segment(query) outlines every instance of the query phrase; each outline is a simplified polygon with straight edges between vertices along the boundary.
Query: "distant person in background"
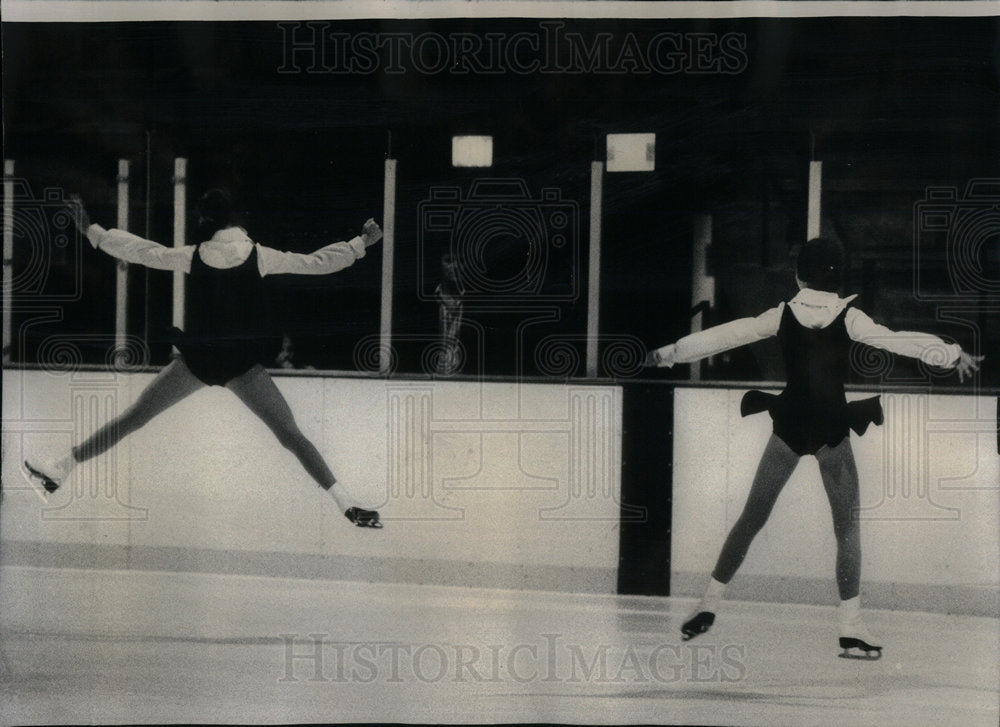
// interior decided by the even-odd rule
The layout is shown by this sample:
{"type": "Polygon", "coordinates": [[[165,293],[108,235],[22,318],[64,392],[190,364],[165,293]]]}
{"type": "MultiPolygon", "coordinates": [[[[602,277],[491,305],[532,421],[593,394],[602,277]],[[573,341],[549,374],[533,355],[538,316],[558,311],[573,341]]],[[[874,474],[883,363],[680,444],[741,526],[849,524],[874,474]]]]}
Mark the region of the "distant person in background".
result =
{"type": "Polygon", "coordinates": [[[439,319],[442,353],[437,362],[437,373],[443,375],[455,374],[462,366],[459,333],[462,322],[464,288],[461,283],[456,260],[450,255],[445,254],[441,261],[441,282],[434,291],[439,303],[439,319]]]}
{"type": "Polygon", "coordinates": [[[295,349],[294,345],[290,337],[286,334],[283,334],[281,348],[278,354],[275,358],[275,363],[278,368],[287,369],[292,369],[296,368],[294,361],[295,349]]]}
{"type": "Polygon", "coordinates": [[[315,370],[314,366],[307,364],[303,365],[297,359],[297,349],[294,340],[287,333],[282,336],[281,348],[274,360],[275,367],[283,369],[296,369],[315,370]]]}
{"type": "Polygon", "coordinates": [[[741,408],[743,416],[769,410],[774,430],[765,448],[743,510],[724,543],[706,592],[694,614],[681,627],[685,641],[711,628],[725,588],[742,563],[756,534],[763,528],[780,493],[803,455],[812,455],[818,460],[822,481],[831,506],[837,547],[836,576],[839,593],[839,643],[845,657],[879,658],[882,650],[860,619],[861,544],[858,516],[859,482],[848,430],[863,434],[870,423],[881,425],[884,416],[878,397],[847,404],[844,387],[849,371],[849,352],[853,340],[901,355],[919,358],[925,363],[955,370],[962,381],[978,369],[983,356],[972,356],[932,335],[913,332],[894,332],[880,325],[852,304],[856,295],[840,298],[845,266],[844,249],[836,242],[819,237],[806,242],[796,260],[796,279],[800,289],[794,298],[753,318],[744,318],[698,332],[649,353],[646,365],[671,367],[676,363],[688,363],[775,335],[780,342],[787,373],[787,385],[779,396],[751,390],[744,397],[741,408]]]}
{"type": "Polygon", "coordinates": [[[309,254],[284,252],[254,243],[236,222],[232,200],[224,190],[211,189],[198,200],[198,229],[204,243],[171,248],[117,229],[107,230],[91,221],[78,196],[72,209],[76,225],[94,247],[124,261],[162,270],[181,271],[188,274],[186,331],[174,329],[172,341],[181,352],[158,375],[127,410],[65,454],[44,462],[31,457],[24,462],[26,476],[44,495],[57,491],[75,465],[101,454],[171,406],[205,386],[225,386],[271,429],[281,444],[292,452],[321,488],[331,494],[341,512],[358,527],[381,527],[378,512],[353,505],[350,493],[339,483],[314,445],[301,432],[288,405],[261,363],[274,360],[273,337],[264,329],[267,316],[263,293],[263,277],[274,274],[329,274],[344,269],[365,255],[366,248],[380,241],[383,232],[371,218],[363,226],[362,234],[347,242],[336,242],[309,254]]]}

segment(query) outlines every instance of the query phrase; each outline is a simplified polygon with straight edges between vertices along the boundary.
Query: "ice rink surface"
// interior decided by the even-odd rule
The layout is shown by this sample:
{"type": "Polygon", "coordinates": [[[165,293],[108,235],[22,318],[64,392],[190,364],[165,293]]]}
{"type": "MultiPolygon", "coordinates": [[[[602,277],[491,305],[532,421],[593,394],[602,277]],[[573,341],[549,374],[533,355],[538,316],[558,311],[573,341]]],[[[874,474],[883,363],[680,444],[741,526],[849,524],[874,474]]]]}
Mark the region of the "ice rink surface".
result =
{"type": "Polygon", "coordinates": [[[896,611],[868,611],[868,624],[886,648],[880,661],[839,659],[834,607],[726,601],[712,631],[687,643],[680,640],[679,625],[695,604],[689,599],[608,596],[167,572],[55,569],[9,566],[0,570],[2,724],[80,723],[499,722],[622,723],[741,725],[998,725],[1000,626],[996,619],[896,611]]]}

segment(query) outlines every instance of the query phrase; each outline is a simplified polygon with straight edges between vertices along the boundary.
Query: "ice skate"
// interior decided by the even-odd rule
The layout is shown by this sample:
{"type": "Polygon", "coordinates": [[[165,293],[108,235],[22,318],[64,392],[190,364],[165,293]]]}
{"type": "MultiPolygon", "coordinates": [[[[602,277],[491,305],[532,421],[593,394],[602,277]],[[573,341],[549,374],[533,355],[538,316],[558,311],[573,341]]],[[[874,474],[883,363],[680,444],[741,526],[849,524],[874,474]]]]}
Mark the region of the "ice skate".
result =
{"type": "Polygon", "coordinates": [[[378,529],[383,528],[379,514],[376,510],[371,510],[348,504],[354,499],[340,482],[335,482],[328,490],[346,518],[359,527],[366,527],[378,529]]]}
{"type": "Polygon", "coordinates": [[[839,607],[839,645],[843,650],[839,657],[844,658],[875,660],[880,659],[882,646],[878,645],[863,623],[860,614],[860,598],[856,596],[850,599],[842,600],[839,607]]]}
{"type": "Polygon", "coordinates": [[[710,629],[714,622],[715,618],[715,614],[709,611],[699,610],[696,614],[687,620],[681,627],[683,641],[690,640],[696,636],[706,632],[710,629]]]}
{"type": "Polygon", "coordinates": [[[713,576],[706,587],[705,593],[692,615],[683,624],[681,629],[683,640],[687,641],[700,634],[707,632],[713,624],[715,619],[715,614],[721,601],[726,585],[719,581],[713,576]]]}
{"type": "Polygon", "coordinates": [[[359,527],[367,527],[379,529],[383,527],[380,521],[378,512],[374,510],[369,510],[356,507],[350,507],[344,512],[345,516],[353,523],[359,527]]]}
{"type": "Polygon", "coordinates": [[[26,479],[33,487],[43,501],[47,501],[50,494],[56,492],[69,475],[73,465],[71,458],[66,457],[60,460],[39,461],[32,458],[26,459],[23,463],[22,472],[26,479]]]}
{"type": "Polygon", "coordinates": [[[858,623],[849,626],[841,625],[840,632],[839,645],[843,651],[838,656],[842,658],[872,660],[878,660],[881,656],[882,645],[875,645],[875,640],[867,630],[863,624],[858,623]]]}

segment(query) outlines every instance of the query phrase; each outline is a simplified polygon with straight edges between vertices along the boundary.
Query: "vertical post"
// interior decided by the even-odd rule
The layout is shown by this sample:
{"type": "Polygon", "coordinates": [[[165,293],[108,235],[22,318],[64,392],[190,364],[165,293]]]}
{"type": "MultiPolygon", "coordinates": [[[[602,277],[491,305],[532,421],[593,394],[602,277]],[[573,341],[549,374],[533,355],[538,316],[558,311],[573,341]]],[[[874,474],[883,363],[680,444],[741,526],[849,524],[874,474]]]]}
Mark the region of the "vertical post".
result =
{"type": "Polygon", "coordinates": [[[812,239],[821,235],[821,202],[822,180],[822,161],[811,161],[809,169],[807,232],[807,239],[812,239]]]}
{"type": "Polygon", "coordinates": [[[604,162],[594,161],[591,166],[592,177],[591,182],[588,286],[586,361],[586,375],[590,378],[596,378],[598,374],[598,346],[599,324],[600,285],[601,232],[604,162]]]}
{"type": "MultiPolygon", "coordinates": [[[[145,149],[145,213],[143,235],[147,240],[151,237],[151,169],[152,165],[151,148],[151,134],[147,129],[145,138],[146,142],[145,149]]],[[[142,273],[144,282],[143,303],[143,341],[149,346],[149,298],[150,294],[149,275],[149,269],[144,267],[142,273]]]]}
{"type": "MultiPolygon", "coordinates": [[[[692,294],[691,298],[692,308],[697,308],[703,303],[714,306],[715,278],[708,275],[707,259],[712,237],[712,219],[710,215],[695,215],[693,222],[693,252],[692,275],[692,294]]],[[[691,318],[691,332],[694,333],[702,330],[704,322],[704,309],[699,309],[691,318]]],[[[690,381],[700,381],[701,362],[697,361],[692,363],[690,367],[690,381]]]]}
{"type": "MultiPolygon", "coordinates": [[[[116,273],[115,341],[115,347],[116,355],[120,355],[124,352],[126,345],[127,321],[127,299],[128,265],[125,261],[118,261],[116,273]]],[[[118,192],[117,227],[127,232],[129,224],[129,200],[130,164],[128,160],[121,159],[118,163],[117,192],[118,192]]]]}
{"type": "Polygon", "coordinates": [[[384,192],[382,257],[382,285],[379,358],[379,369],[382,374],[389,373],[391,363],[393,283],[396,175],[397,159],[385,159],[384,192]]]}
{"type": "MultiPolygon", "coordinates": [[[[174,247],[182,247],[185,243],[186,229],[186,182],[187,158],[176,158],[174,173],[174,247]]],[[[183,331],[184,325],[185,299],[185,286],[184,273],[176,270],[173,275],[173,303],[172,324],[183,331]]]]}
{"type": "Polygon", "coordinates": [[[2,313],[2,360],[5,365],[11,362],[12,336],[12,277],[13,255],[14,173],[15,164],[14,160],[4,160],[4,174],[3,185],[4,191],[3,214],[3,247],[2,258],[3,276],[2,313]]]}

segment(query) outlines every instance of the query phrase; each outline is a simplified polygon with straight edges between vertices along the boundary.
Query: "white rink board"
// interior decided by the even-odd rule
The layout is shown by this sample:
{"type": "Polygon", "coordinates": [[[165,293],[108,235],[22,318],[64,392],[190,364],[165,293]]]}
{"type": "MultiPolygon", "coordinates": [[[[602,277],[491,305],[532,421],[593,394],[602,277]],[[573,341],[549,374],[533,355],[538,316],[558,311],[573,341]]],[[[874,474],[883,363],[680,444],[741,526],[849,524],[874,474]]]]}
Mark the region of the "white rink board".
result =
{"type": "Polygon", "coordinates": [[[350,526],[290,453],[280,447],[270,432],[227,389],[209,388],[195,393],[122,442],[118,448],[75,469],[69,486],[44,505],[22,480],[16,468],[26,453],[51,451],[92,430],[113,410],[122,411],[151,379],[152,374],[62,373],[14,370],[4,375],[3,541],[65,543],[257,553],[333,555],[606,570],[612,589],[618,560],[621,391],[615,387],[497,383],[410,381],[297,376],[275,378],[305,434],[313,440],[336,474],[364,505],[379,508],[387,527],[377,533],[350,526]]]}

